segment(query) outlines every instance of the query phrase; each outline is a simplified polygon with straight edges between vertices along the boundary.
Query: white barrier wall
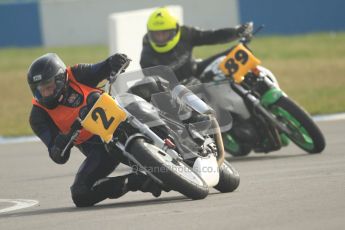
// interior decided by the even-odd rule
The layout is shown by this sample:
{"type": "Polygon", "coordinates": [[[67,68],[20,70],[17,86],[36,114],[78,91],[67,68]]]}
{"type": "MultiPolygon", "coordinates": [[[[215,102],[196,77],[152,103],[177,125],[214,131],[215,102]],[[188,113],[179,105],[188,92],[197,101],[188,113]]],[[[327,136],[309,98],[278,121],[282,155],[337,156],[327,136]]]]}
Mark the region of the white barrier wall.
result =
{"type": "MultiPolygon", "coordinates": [[[[133,60],[127,70],[135,70],[140,68],[140,55],[142,47],[142,39],[147,30],[146,24],[149,16],[156,8],[150,8],[141,10],[124,12],[122,13],[115,13],[110,15],[108,20],[109,42],[109,46],[110,54],[121,52],[126,54],[133,60]]],[[[183,10],[181,6],[167,6],[171,13],[178,19],[180,23],[183,23],[183,10]]]]}
{"type": "Polygon", "coordinates": [[[43,44],[46,46],[82,45],[89,44],[107,44],[107,19],[108,15],[118,10],[118,1],[108,0],[87,0],[89,1],[81,0],[45,0],[40,3],[41,19],[41,23],[43,38],[43,44]]]}
{"type": "Polygon", "coordinates": [[[208,29],[233,26],[239,23],[238,6],[238,0],[216,0],[212,1],[200,0],[162,0],[158,1],[150,0],[130,0],[124,1],[116,0],[40,0],[41,27],[43,38],[43,45],[48,46],[79,45],[98,44],[108,44],[108,17],[110,14],[156,7],[167,5],[182,5],[184,12],[184,20],[185,24],[197,26],[208,29]]]}

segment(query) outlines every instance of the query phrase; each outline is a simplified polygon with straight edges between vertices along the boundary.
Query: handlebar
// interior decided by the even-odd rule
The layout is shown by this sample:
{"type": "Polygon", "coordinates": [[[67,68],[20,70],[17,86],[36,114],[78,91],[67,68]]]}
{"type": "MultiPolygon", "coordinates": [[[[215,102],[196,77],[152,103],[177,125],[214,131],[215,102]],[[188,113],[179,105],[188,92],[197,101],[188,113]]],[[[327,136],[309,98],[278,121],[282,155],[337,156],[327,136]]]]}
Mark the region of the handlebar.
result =
{"type": "Polygon", "coordinates": [[[249,43],[252,39],[255,34],[256,34],[266,26],[263,24],[261,25],[254,30],[250,35],[247,35],[241,38],[240,41],[242,43],[245,45],[249,43]]]}

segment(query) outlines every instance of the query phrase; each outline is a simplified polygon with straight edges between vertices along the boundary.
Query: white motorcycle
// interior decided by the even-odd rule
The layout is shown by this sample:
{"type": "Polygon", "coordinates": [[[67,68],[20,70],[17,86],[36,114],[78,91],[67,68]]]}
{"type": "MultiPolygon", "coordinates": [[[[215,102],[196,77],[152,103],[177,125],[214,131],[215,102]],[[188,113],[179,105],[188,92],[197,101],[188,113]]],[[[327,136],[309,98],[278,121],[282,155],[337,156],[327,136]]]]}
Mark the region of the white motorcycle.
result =
{"type": "MultiPolygon", "coordinates": [[[[216,131],[210,135],[203,134],[192,125],[181,123],[165,112],[162,108],[156,107],[139,97],[127,92],[131,86],[138,83],[146,76],[160,77],[164,79],[174,78],[173,73],[165,67],[156,67],[129,73],[119,74],[129,64],[125,64],[118,73],[110,77],[106,87],[107,91],[99,95],[93,95],[87,98],[88,105],[78,119],[83,129],[100,136],[110,155],[114,153],[114,149],[120,149],[124,157],[128,159],[131,165],[150,177],[166,191],[174,190],[192,199],[202,199],[207,196],[210,187],[214,187],[222,192],[231,192],[239,186],[239,174],[229,163],[224,160],[224,153],[221,136],[216,120],[212,119],[212,109],[204,103],[184,87],[176,85],[173,92],[172,96],[165,95],[168,102],[174,101],[187,107],[192,110],[196,109],[211,118],[204,125],[211,127],[216,131]]],[[[81,130],[75,129],[70,131],[72,138],[66,148],[67,150],[81,130]]],[[[163,103],[158,96],[156,106],[163,103]]]]}

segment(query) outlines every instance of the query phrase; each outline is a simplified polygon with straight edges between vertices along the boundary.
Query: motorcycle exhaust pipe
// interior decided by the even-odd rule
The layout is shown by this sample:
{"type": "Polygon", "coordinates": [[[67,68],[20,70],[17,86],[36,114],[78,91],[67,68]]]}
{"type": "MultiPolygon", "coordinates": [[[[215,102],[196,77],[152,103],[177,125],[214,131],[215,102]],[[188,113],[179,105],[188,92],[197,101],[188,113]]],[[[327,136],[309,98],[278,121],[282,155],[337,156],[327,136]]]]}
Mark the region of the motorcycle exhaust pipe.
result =
{"type": "Polygon", "coordinates": [[[225,157],[225,153],[223,141],[220,128],[218,122],[214,116],[210,116],[210,118],[212,122],[212,126],[213,128],[216,145],[218,151],[217,158],[217,162],[219,167],[223,164],[225,157]]]}

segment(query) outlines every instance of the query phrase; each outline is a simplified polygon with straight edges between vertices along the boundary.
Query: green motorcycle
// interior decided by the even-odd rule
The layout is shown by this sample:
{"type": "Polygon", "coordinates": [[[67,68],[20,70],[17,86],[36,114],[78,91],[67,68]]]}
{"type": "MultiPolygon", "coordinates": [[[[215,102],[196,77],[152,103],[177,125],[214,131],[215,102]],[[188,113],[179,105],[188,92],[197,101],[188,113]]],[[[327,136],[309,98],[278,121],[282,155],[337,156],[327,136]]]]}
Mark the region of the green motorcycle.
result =
{"type": "Polygon", "coordinates": [[[233,118],[233,127],[229,130],[223,132],[223,140],[225,150],[234,156],[247,156],[251,151],[267,153],[278,150],[282,147],[288,145],[290,141],[294,142],[297,146],[309,153],[321,153],[325,147],[325,139],[322,133],[310,116],[305,110],[290,98],[281,90],[275,77],[271,71],[260,65],[260,61],[251,51],[247,46],[253,36],[251,34],[240,39],[239,43],[229,49],[226,56],[216,57],[203,71],[200,78],[210,89],[210,97],[217,101],[219,107],[221,107],[221,113],[230,113],[233,118]]]}

